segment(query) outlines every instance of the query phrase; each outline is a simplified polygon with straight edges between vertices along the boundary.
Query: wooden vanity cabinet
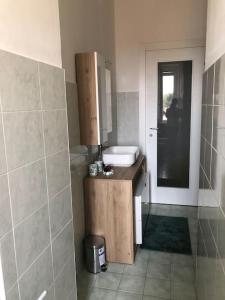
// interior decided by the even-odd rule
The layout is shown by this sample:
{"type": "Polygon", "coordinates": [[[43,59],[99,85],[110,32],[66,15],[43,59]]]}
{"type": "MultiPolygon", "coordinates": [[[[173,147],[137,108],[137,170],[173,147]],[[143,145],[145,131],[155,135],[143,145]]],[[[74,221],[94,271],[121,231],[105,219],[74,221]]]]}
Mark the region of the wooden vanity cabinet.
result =
{"type": "Polygon", "coordinates": [[[112,99],[107,96],[107,83],[106,81],[108,77],[106,70],[104,58],[96,52],[92,52],[88,53],[80,53],[75,55],[76,76],[78,95],[79,116],[80,130],[80,139],[82,145],[99,145],[108,141],[108,133],[110,131],[110,125],[108,120],[111,120],[111,112],[108,108],[112,106],[110,102],[108,105],[107,100],[112,99]]]}
{"type": "Polygon", "coordinates": [[[106,253],[107,261],[120,263],[133,264],[135,253],[134,220],[134,209],[133,196],[136,183],[145,166],[145,160],[144,156],[140,155],[136,163],[132,166],[127,168],[119,167],[114,168],[114,175],[108,178],[102,175],[98,175],[97,177],[86,177],[84,181],[85,213],[86,235],[90,234],[104,236],[106,243],[106,253]]]}

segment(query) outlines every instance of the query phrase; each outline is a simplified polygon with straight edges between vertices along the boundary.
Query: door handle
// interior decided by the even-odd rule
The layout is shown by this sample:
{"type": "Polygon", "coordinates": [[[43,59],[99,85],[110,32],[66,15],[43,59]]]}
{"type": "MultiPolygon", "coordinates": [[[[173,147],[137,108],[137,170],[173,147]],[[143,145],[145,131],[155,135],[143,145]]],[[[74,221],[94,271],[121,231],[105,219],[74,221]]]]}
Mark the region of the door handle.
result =
{"type": "Polygon", "coordinates": [[[150,128],[150,130],[156,130],[156,131],[160,129],[158,128],[150,128]]]}

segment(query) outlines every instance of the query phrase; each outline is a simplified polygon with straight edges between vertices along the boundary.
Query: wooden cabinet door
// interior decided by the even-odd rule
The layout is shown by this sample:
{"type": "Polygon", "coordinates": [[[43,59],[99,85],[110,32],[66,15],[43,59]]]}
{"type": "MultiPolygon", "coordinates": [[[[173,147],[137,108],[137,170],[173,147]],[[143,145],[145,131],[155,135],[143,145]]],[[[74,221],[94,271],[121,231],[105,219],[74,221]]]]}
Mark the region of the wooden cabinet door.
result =
{"type": "Polygon", "coordinates": [[[102,180],[98,180],[86,179],[84,182],[84,186],[85,208],[85,221],[86,233],[87,235],[91,234],[105,237],[106,231],[105,225],[107,222],[107,198],[108,194],[107,189],[107,181],[102,180]]]}
{"type": "Polygon", "coordinates": [[[133,220],[133,206],[132,181],[96,180],[87,178],[84,185],[85,189],[85,204],[86,234],[91,234],[103,236],[106,242],[106,257],[109,262],[114,262],[132,264],[134,260],[134,243],[133,220]]]}
{"type": "Polygon", "coordinates": [[[111,181],[108,185],[108,195],[107,226],[107,249],[110,250],[107,257],[109,261],[115,262],[132,264],[134,259],[133,230],[133,211],[132,190],[132,186],[130,181],[111,181]]]}

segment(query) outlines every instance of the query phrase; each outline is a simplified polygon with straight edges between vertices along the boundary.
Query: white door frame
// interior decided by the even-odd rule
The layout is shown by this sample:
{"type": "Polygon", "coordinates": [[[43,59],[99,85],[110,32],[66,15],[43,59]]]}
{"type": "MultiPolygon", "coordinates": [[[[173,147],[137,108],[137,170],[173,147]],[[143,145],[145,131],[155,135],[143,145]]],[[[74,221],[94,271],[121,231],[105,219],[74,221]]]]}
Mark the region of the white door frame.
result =
{"type": "MultiPolygon", "coordinates": [[[[151,194],[150,201],[153,203],[159,203],[197,206],[198,202],[198,196],[200,153],[201,108],[202,84],[202,74],[204,70],[204,51],[205,49],[200,42],[193,41],[188,44],[178,44],[180,43],[170,44],[166,43],[162,44],[145,47],[141,49],[140,80],[140,105],[139,109],[140,113],[140,145],[143,152],[147,157],[147,163],[151,178],[151,194]],[[148,112],[151,108],[149,98],[151,97],[148,84],[150,81],[149,77],[152,71],[146,68],[147,61],[150,55],[155,59],[155,66],[157,66],[157,59],[161,61],[182,60],[193,60],[192,95],[191,124],[191,128],[190,163],[190,188],[184,192],[184,189],[165,188],[157,189],[156,166],[155,167],[155,173],[151,171],[150,165],[156,163],[156,148],[154,155],[155,163],[148,150],[151,143],[156,136],[150,139],[149,134],[150,134],[149,127],[156,127],[156,124],[152,124],[148,112]]],[[[153,89],[158,90],[156,88],[157,82],[151,82],[153,89]]]]}

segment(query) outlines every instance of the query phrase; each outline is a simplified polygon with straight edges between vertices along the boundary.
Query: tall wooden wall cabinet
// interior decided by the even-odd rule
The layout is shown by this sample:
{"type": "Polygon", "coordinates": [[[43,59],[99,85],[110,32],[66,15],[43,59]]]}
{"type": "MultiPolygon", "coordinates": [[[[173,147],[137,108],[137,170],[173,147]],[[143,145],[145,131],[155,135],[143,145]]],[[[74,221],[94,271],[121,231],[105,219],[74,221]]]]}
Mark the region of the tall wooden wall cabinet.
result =
{"type": "Polygon", "coordinates": [[[107,87],[106,80],[108,77],[105,66],[105,59],[96,52],[91,52],[89,53],[84,53],[76,54],[75,58],[76,66],[76,75],[78,94],[79,115],[80,129],[80,137],[82,145],[99,145],[105,143],[108,139],[108,134],[112,129],[112,125],[108,120],[112,120],[111,113],[111,97],[107,97],[106,88],[107,87]]]}

